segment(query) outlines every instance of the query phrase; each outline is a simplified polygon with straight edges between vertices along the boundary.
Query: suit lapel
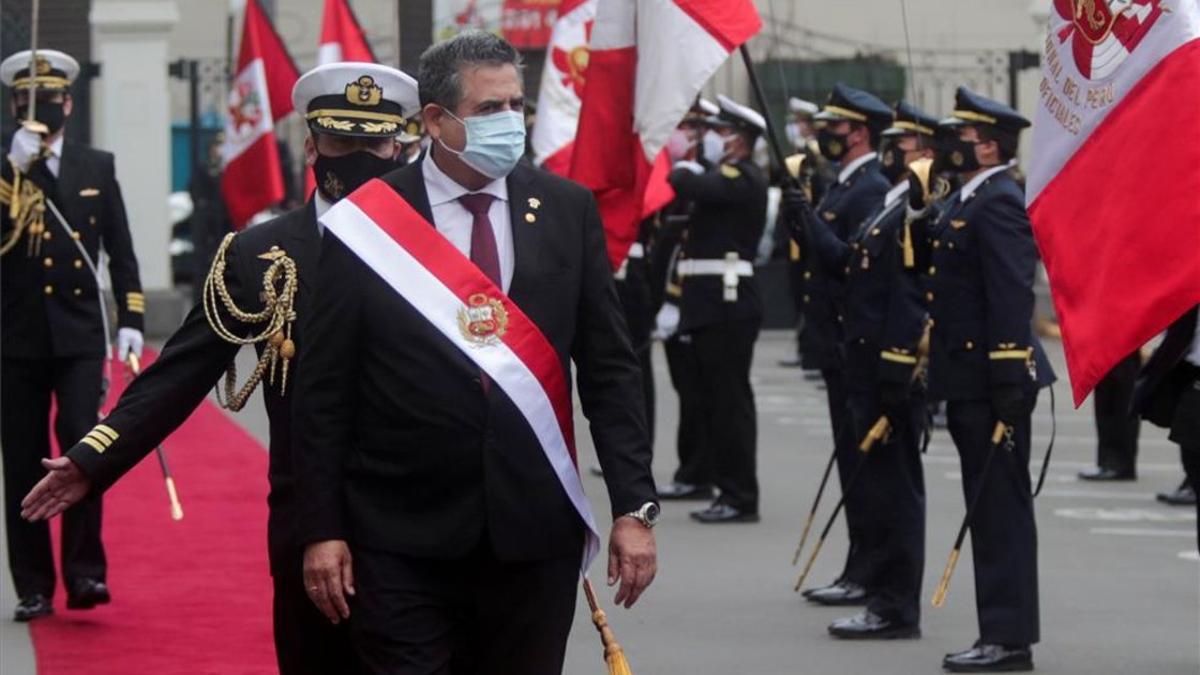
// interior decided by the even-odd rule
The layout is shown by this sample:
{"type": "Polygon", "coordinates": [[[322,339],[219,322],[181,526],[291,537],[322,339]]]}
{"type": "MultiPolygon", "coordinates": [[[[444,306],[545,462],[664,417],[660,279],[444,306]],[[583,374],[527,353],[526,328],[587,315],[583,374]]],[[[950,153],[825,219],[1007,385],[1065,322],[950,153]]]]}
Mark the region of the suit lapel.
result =
{"type": "Polygon", "coordinates": [[[530,178],[530,169],[519,165],[506,180],[508,192],[510,221],[514,245],[514,272],[508,294],[519,306],[522,294],[529,289],[530,284],[537,274],[539,253],[542,247],[541,242],[542,233],[548,225],[543,220],[541,211],[543,199],[542,195],[534,193],[530,178]]]}
{"type": "Polygon", "coordinates": [[[432,211],[425,186],[421,161],[416,161],[392,172],[385,177],[385,182],[390,184],[427,222],[434,226],[432,211]]]}
{"type": "Polygon", "coordinates": [[[315,201],[311,197],[303,210],[295,216],[298,220],[295,227],[288,228],[288,234],[283,247],[296,263],[300,286],[306,290],[310,289],[319,255],[320,243],[317,227],[315,201]]]}
{"type": "Polygon", "coordinates": [[[75,229],[79,229],[83,223],[78,223],[78,210],[75,205],[79,199],[80,182],[83,178],[84,163],[85,159],[80,147],[71,141],[64,141],[62,155],[59,159],[59,171],[56,183],[58,197],[57,204],[67,218],[70,226],[75,229]]]}

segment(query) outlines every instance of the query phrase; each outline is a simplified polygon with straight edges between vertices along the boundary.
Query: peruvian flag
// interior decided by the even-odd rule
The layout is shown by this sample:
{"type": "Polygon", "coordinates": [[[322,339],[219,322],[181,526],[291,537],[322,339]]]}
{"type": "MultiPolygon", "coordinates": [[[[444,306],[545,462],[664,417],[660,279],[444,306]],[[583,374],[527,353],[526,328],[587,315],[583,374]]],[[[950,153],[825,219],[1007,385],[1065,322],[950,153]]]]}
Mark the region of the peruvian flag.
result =
{"type": "Polygon", "coordinates": [[[610,260],[617,269],[637,236],[638,224],[647,214],[662,207],[673,197],[664,180],[670,168],[663,148],[668,137],[691,106],[703,86],[731,52],[759,31],[762,23],[751,0],[602,0],[597,8],[590,41],[586,82],[569,176],[592,189],[596,196],[605,227],[610,260]]]}
{"type": "Polygon", "coordinates": [[[531,143],[536,164],[554,173],[565,176],[569,174],[589,58],[589,41],[595,19],[598,0],[565,0],[559,8],[558,18],[553,27],[539,89],[539,101],[537,118],[532,131],[531,143]]]}
{"type": "Polygon", "coordinates": [[[1027,201],[1034,230],[1049,276],[1077,407],[1115,364],[1141,346],[1200,301],[1200,91],[1200,5],[1194,0],[1098,0],[1084,3],[1056,0],[1043,50],[1043,73],[1032,147],[1036,149],[1028,171],[1027,201]]]}
{"type": "MultiPolygon", "coordinates": [[[[375,63],[376,59],[362,28],[349,5],[347,0],[325,0],[317,57],[317,66],[343,61],[375,63]]],[[[314,173],[311,166],[305,166],[304,175],[304,193],[307,197],[312,194],[316,186],[314,173]]]]}
{"type": "Polygon", "coordinates": [[[242,229],[254,214],[281,201],[285,195],[282,169],[276,145],[275,122],[292,112],[291,92],[299,74],[286,49],[256,0],[246,0],[242,37],[235,77],[231,87],[222,154],[224,169],[221,181],[222,191],[231,218],[236,228],[242,229]]]}

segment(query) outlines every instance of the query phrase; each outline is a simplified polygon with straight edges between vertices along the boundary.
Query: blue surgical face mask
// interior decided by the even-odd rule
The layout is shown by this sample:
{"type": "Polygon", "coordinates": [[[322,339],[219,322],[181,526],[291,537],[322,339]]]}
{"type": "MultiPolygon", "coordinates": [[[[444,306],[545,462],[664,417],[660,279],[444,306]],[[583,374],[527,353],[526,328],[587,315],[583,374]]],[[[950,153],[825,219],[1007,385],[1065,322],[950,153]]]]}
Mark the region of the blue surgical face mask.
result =
{"type": "Polygon", "coordinates": [[[463,124],[466,132],[466,144],[463,150],[457,151],[450,148],[439,138],[439,142],[444,149],[459,156],[463,162],[480,173],[494,179],[503,178],[511,172],[525,152],[525,125],[522,113],[515,111],[500,111],[486,115],[472,116],[462,119],[447,110],[446,114],[463,124]]]}

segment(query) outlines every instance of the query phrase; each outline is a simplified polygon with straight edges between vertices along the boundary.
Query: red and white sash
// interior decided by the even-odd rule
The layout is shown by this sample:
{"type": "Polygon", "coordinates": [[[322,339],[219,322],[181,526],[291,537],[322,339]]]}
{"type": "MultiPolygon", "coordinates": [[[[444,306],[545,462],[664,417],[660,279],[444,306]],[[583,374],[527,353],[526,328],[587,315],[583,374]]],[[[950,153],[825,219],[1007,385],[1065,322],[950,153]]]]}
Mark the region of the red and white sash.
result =
{"type": "Polygon", "coordinates": [[[512,300],[387,184],[376,178],[330,208],[319,221],[460,350],[481,368],[510,398],[524,416],[538,440],[559,481],[588,530],[583,562],[584,571],[599,551],[599,533],[578,473],[574,439],[571,397],[559,355],[539,328],[512,300]]]}

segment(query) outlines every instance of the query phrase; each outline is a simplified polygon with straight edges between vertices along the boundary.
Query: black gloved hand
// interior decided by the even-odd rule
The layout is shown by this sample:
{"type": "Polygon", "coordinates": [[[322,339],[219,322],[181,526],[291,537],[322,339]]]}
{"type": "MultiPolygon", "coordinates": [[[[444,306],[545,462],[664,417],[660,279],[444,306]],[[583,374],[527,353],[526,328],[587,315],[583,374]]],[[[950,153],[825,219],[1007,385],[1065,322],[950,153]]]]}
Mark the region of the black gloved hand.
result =
{"type": "Polygon", "coordinates": [[[891,419],[893,428],[901,421],[895,416],[902,416],[909,399],[909,385],[891,382],[881,382],[879,391],[882,410],[891,419]]]}
{"type": "Polygon", "coordinates": [[[990,397],[993,411],[998,420],[1010,425],[1014,425],[1028,413],[1025,393],[1021,385],[1001,385],[992,388],[990,397]]]}
{"type": "Polygon", "coordinates": [[[921,211],[927,206],[923,188],[920,182],[915,175],[910,174],[908,180],[909,184],[908,197],[908,205],[914,211],[921,211]]]}
{"type": "Polygon", "coordinates": [[[803,189],[792,186],[783,188],[780,203],[780,214],[788,226],[793,236],[799,239],[804,239],[803,220],[805,211],[810,207],[808,199],[803,189]]]}

